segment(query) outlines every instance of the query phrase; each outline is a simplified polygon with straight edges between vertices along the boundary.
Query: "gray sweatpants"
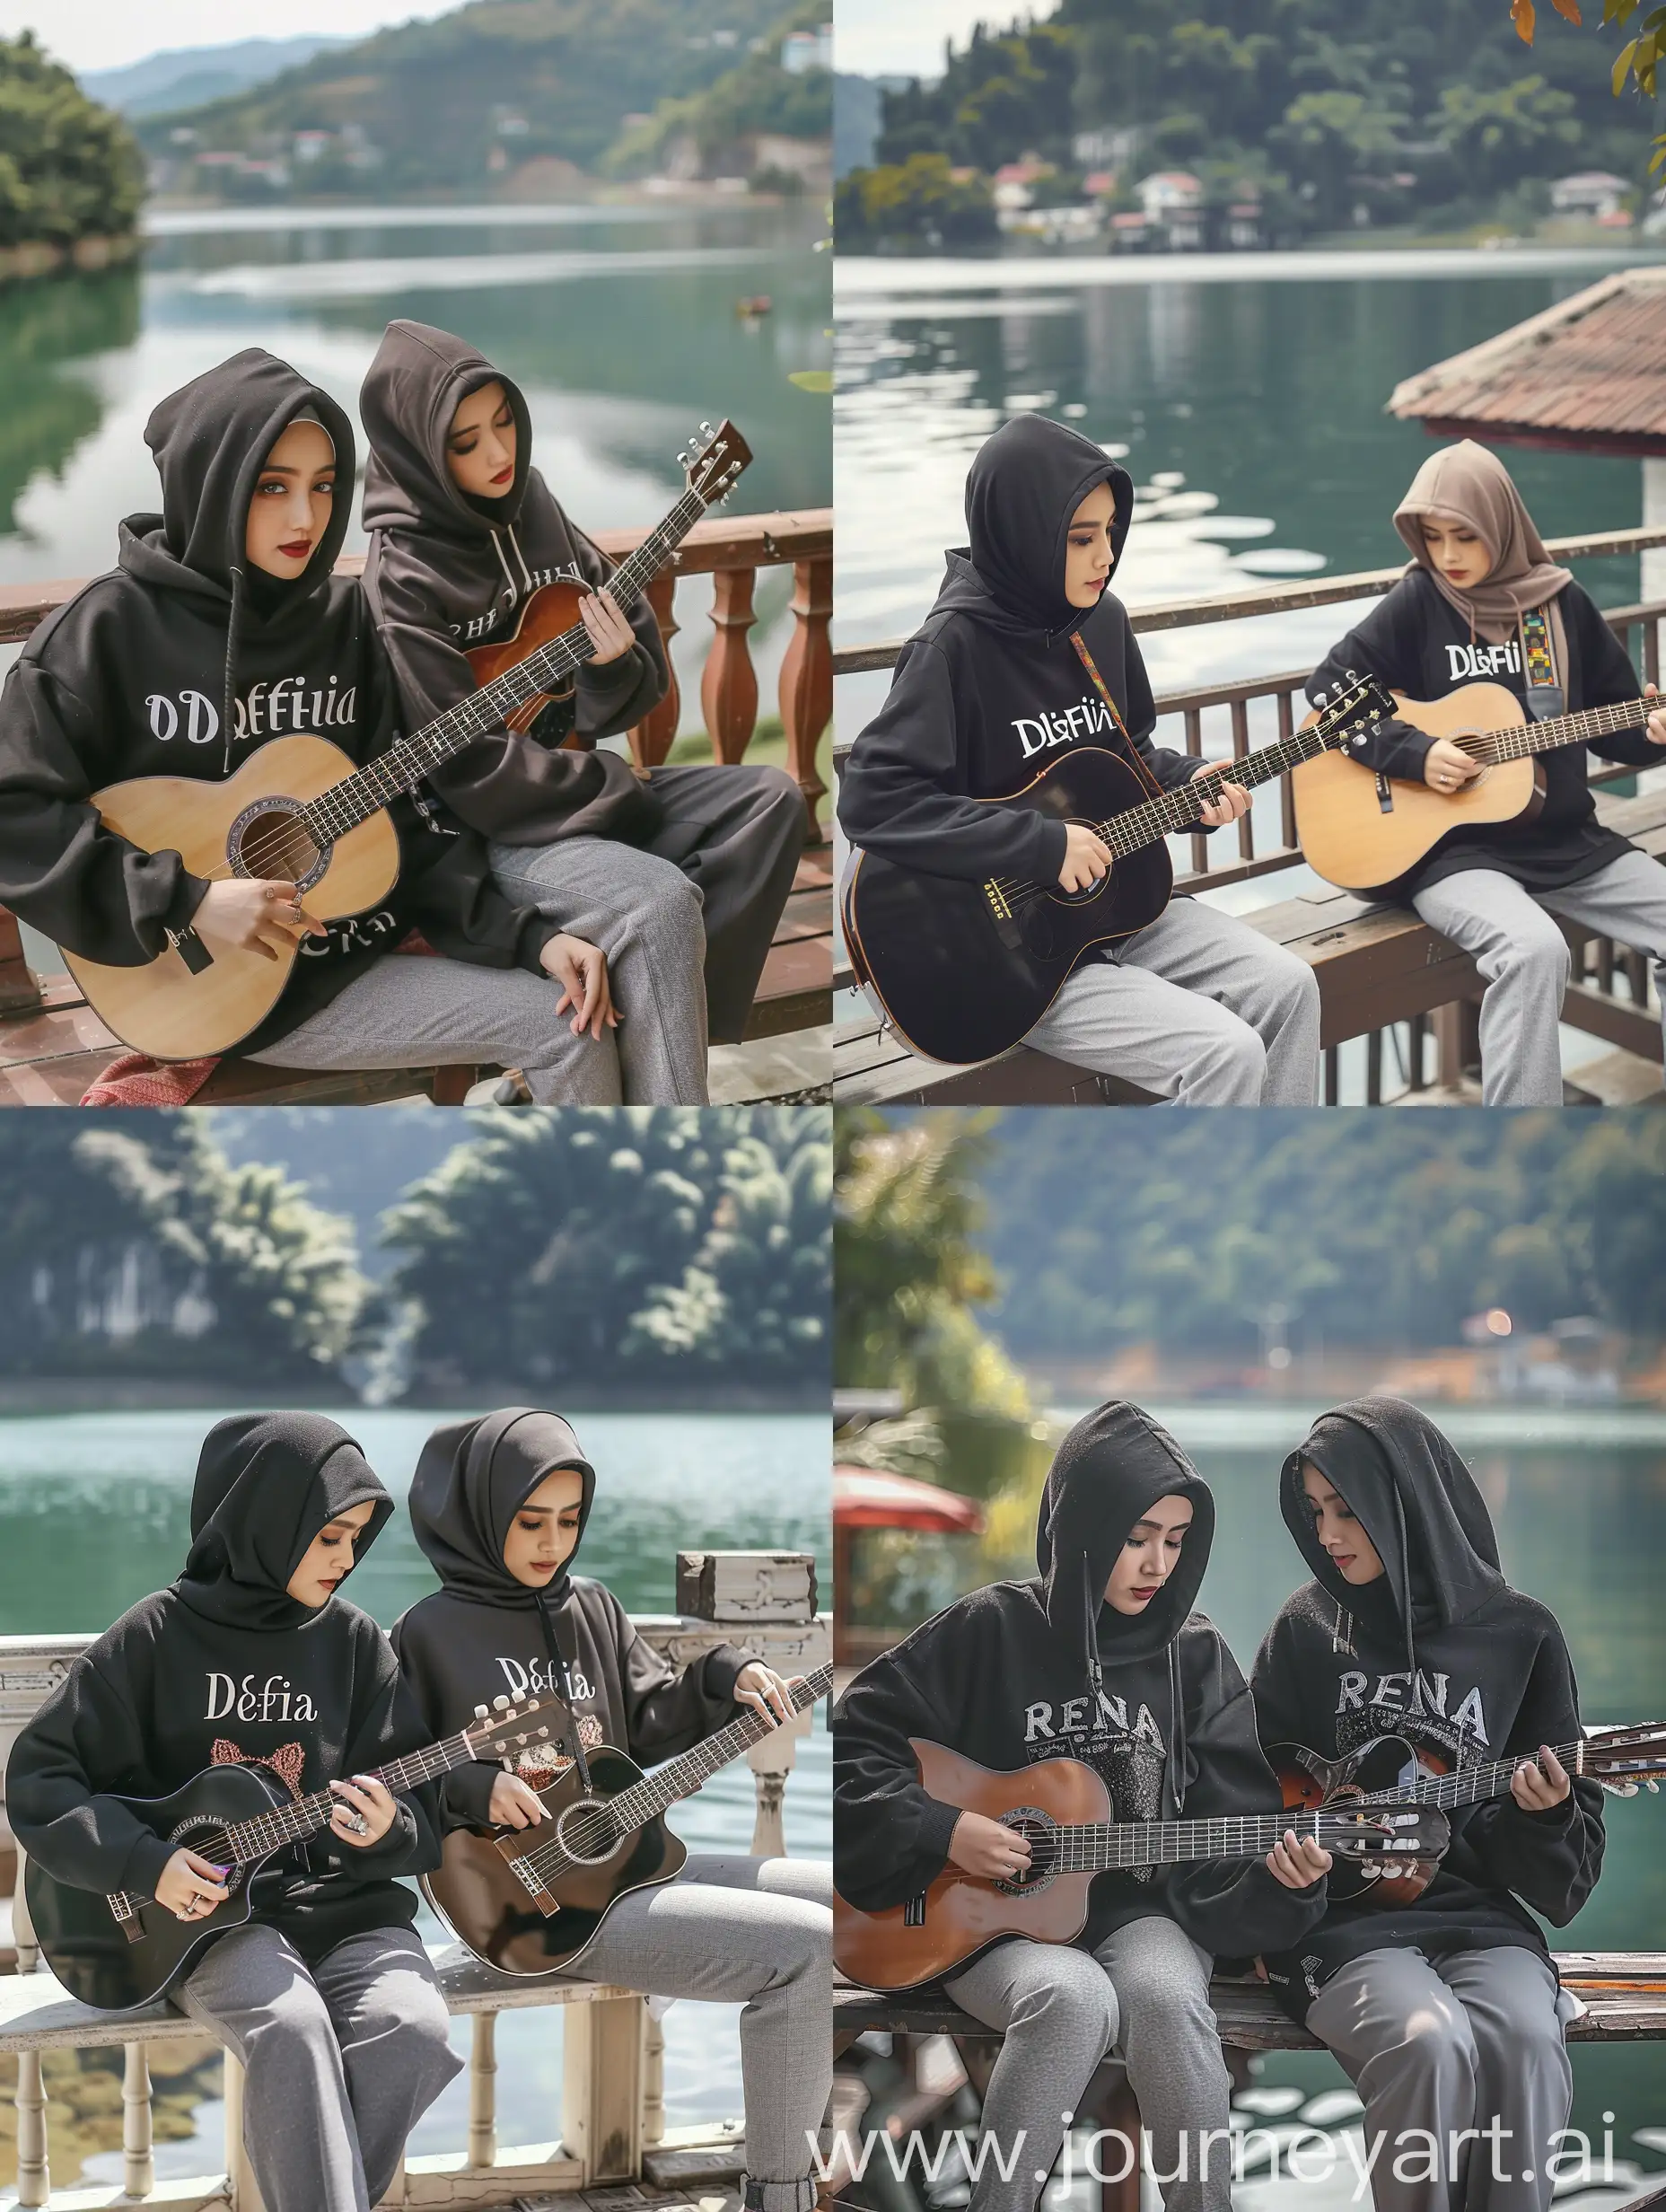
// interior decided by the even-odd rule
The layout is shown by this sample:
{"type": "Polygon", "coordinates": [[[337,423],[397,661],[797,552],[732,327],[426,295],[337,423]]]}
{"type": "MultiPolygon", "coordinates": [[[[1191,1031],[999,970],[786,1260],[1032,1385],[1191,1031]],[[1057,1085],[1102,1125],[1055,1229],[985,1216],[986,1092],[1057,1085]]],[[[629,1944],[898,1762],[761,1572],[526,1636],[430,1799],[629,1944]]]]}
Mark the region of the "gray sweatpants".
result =
{"type": "Polygon", "coordinates": [[[411,2128],[464,2064],[450,2048],[447,2010],[422,1943],[409,1927],[391,1927],[348,1939],[311,1969],[285,1937],[267,1926],[241,1927],[216,1939],[177,1994],[180,2006],[235,2053],[246,2070],[242,2137],[267,2212],[369,2212],[390,2188],[411,2128]]]}
{"type": "Polygon", "coordinates": [[[499,885],[516,904],[534,904],[566,929],[601,946],[618,979],[617,992],[625,1006],[653,998],[652,1035],[663,1040],[672,1080],[688,1083],[685,1067],[697,1060],[703,1086],[705,1033],[718,1044],[740,1041],[776,926],[791,890],[807,826],[802,795],[784,771],[766,766],[712,764],[654,768],[650,787],[664,811],[660,828],[644,849],[587,837],[535,847],[494,841],[489,858],[499,885]],[[690,963],[697,986],[704,966],[705,1002],[697,1014],[688,977],[690,963]]]}
{"type": "Polygon", "coordinates": [[[1180,1105],[1314,1105],[1319,1092],[1320,1000],[1317,981],[1308,962],[1233,917],[1192,898],[1179,898],[1153,922],[1101,958],[1083,962],[1026,1040],[1066,1062],[1132,1081],[1180,1105]]]}
{"type": "MultiPolygon", "coordinates": [[[[986,2156],[969,2212],[1031,2212],[1062,2146],[1065,2124],[1101,2059],[1113,2050],[1125,2064],[1159,2177],[1166,2212],[1231,2212],[1230,2080],[1207,1995],[1212,1960],[1171,1919],[1153,1916],[1127,1922],[1092,1952],[1020,1939],[1004,1941],[944,1985],[962,2009],[1005,2033],[984,2102],[981,2130],[1012,2167],[1012,2180],[1003,2181],[993,2156],[986,2156]],[[1219,2129],[1220,2139],[1200,2152],[1201,2133],[1219,2129]],[[1011,2157],[1022,2132],[1022,2156],[1011,2157]]],[[[1120,2156],[1112,2149],[1100,2161],[1113,2171],[1120,2156]]]]}
{"type": "Polygon", "coordinates": [[[1329,2046],[1364,2102],[1365,2156],[1378,2136],[1385,2138],[1372,2172],[1372,2196],[1377,2212],[1546,2212],[1554,2192],[1546,2164],[1572,2108],[1572,2070],[1556,2008],[1557,1983],[1549,1965],[1531,1949],[1512,1947],[1458,1953],[1432,1962],[1416,1950],[1381,1950],[1356,1957],[1326,1983],[1307,2013],[1307,2025],[1329,2046]],[[1440,2147],[1440,2179],[1403,2181],[1393,2171],[1399,2156],[1418,2174],[1427,2172],[1426,2145],[1406,2130],[1427,2130],[1440,2147]],[[1488,2128],[1496,2119],[1498,2138],[1453,2144],[1453,2133],[1488,2128]]]}
{"type": "Polygon", "coordinates": [[[704,1077],[697,1093],[687,1099],[653,1089],[642,1093],[626,1087],[621,1039],[631,1015],[627,1005],[618,1028],[598,1040],[570,1032],[571,1012],[557,1014],[562,987],[552,979],[521,970],[490,970],[452,960],[393,954],[383,958],[276,1044],[249,1058],[262,1064],[298,1069],[381,1069],[482,1063],[522,1069],[533,1100],[541,1104],[706,1103],[704,1077]]]}
{"type": "Polygon", "coordinates": [[[1657,992],[1666,1005],[1666,868],[1635,847],[1585,879],[1556,890],[1532,892],[1496,869],[1467,869],[1416,891],[1412,901],[1420,917],[1471,954],[1486,983],[1479,1016],[1484,1105],[1560,1106],[1564,1100],[1557,1023],[1570,971],[1570,949],[1552,916],[1559,915],[1651,956],[1657,992]]]}
{"type": "Polygon", "coordinates": [[[693,1855],[672,1882],[621,1899],[574,1971],[574,1979],[618,1984],[662,1997],[743,2005],[740,2027],[749,2178],[762,2183],[765,2212],[806,2212],[812,2202],[811,2152],[831,2091],[831,1868],[813,1860],[693,1855]]]}

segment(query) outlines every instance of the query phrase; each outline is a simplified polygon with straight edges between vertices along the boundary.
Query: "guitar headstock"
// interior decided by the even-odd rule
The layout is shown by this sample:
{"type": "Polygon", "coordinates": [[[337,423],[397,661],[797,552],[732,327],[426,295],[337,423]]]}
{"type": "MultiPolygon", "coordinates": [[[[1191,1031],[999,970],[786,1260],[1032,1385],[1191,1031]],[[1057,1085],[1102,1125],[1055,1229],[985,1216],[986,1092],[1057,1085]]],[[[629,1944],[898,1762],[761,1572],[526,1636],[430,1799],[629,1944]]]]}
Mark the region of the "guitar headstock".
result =
{"type": "Polygon", "coordinates": [[[1661,1780],[1666,1778],[1666,1723],[1649,1723],[1604,1730],[1587,1738],[1576,1761],[1572,1762],[1579,1774],[1600,1782],[1603,1787],[1617,1795],[1633,1795],[1641,1786],[1657,1793],[1661,1780]]]}
{"type": "Polygon", "coordinates": [[[1348,669],[1328,689],[1311,694],[1313,706],[1320,710],[1316,727],[1328,749],[1363,745],[1368,737],[1381,734],[1381,724],[1394,717],[1399,710],[1391,694],[1375,677],[1348,669]]]}
{"type": "Polygon", "coordinates": [[[688,485],[708,508],[722,503],[753,457],[749,445],[727,417],[715,431],[709,423],[702,423],[695,439],[679,459],[687,474],[688,485]]]}
{"type": "Polygon", "coordinates": [[[562,1700],[548,1698],[515,1703],[500,1695],[491,1708],[477,1707],[477,1717],[464,1731],[475,1757],[485,1761],[513,1757],[534,1742],[548,1739],[552,1734],[551,1722],[566,1713],[562,1700]]]}
{"type": "Polygon", "coordinates": [[[1450,1844],[1450,1823],[1445,1813],[1437,1808],[1368,1803],[1351,1804],[1333,1802],[1324,1806],[1318,1816],[1319,1840],[1334,1855],[1357,1861],[1439,1858],[1450,1844]]]}

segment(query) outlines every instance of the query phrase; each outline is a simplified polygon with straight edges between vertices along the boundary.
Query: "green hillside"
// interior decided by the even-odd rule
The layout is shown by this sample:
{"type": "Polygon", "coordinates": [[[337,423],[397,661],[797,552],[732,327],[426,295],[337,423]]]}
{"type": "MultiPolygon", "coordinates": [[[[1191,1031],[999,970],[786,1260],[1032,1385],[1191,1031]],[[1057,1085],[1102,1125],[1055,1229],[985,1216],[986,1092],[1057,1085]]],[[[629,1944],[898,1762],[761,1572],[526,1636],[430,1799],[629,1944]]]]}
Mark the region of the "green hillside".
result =
{"type": "Polygon", "coordinates": [[[122,236],[134,229],[143,189],[143,168],[127,127],[116,114],[87,99],[68,70],[50,60],[26,31],[15,40],[0,40],[0,249],[37,244],[66,252],[85,239],[122,236]]]}
{"type": "Polygon", "coordinates": [[[778,29],[781,0],[477,0],[434,22],[411,22],[349,47],[336,48],[270,82],[186,114],[145,118],[140,138],[171,189],[375,195],[486,191],[526,163],[542,159],[592,171],[626,129],[644,120],[664,101],[691,99],[732,71],[778,29]]]}

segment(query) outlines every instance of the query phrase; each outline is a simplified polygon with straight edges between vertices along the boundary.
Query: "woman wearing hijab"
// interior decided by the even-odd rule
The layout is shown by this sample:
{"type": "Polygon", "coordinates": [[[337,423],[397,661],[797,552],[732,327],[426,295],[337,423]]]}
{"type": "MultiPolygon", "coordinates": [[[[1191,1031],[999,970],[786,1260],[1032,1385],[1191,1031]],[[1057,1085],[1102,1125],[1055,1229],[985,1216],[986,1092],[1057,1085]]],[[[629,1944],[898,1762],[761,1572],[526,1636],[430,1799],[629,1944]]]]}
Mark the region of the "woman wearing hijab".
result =
{"type": "Polygon", "coordinates": [[[370,540],[364,584],[412,723],[428,721],[477,690],[466,650],[513,638],[532,593],[556,580],[592,586],[581,605],[592,647],[569,701],[548,703],[526,733],[499,726],[437,773],[435,785],[457,815],[488,839],[495,878],[515,906],[533,906],[603,948],[626,1021],[619,1038],[628,1102],[706,1103],[707,1044],[740,1040],[805,838],[803,795],[782,770],[752,763],[660,766],[644,781],[621,752],[592,748],[596,739],[630,729],[664,696],[670,677],[656,620],[644,598],[623,613],[605,588],[611,564],[566,514],[532,461],[531,417],[521,388],[460,338],[404,319],[390,324],[361,389],[360,406],[371,447],[363,516],[370,540]]]}
{"type": "MultiPolygon", "coordinates": [[[[436,1737],[465,1725],[495,1697],[552,1690],[566,1700],[578,1733],[558,1753],[562,1765],[610,1744],[643,1765],[682,1753],[737,1716],[736,1705],[785,1717],[787,1689],[772,1669],[724,1644],[677,1672],[638,1636],[618,1601],[601,1584],[570,1573],[594,1500],[595,1473],[567,1422],[551,1412],[516,1407],[436,1430],[423,1449],[408,1497],[414,1532],[443,1585],[404,1614],[391,1634],[406,1681],[436,1737]]],[[[830,2000],[831,1892],[828,1868],[806,1861],[693,1855],[672,1882],[620,1898],[570,1973],[660,1996],[743,2005],[740,2026],[745,2101],[749,2212],[811,2212],[811,2156],[831,2085],[830,2000]]],[[[439,1785],[443,1826],[525,1826],[545,1816],[535,1789],[551,1779],[549,1750],[537,1745],[512,1770],[484,1763],[458,1768],[439,1785]]]]}
{"type": "MultiPolygon", "coordinates": [[[[1523,699],[1530,720],[1627,701],[1644,695],[1627,653],[1570,571],[1552,562],[1508,470],[1491,450],[1466,440],[1434,454],[1422,465],[1393,519],[1414,559],[1399,582],[1330,653],[1307,685],[1311,698],[1349,668],[1366,671],[1414,700],[1437,700],[1477,680],[1502,685],[1523,699]]],[[[1408,879],[1409,901],[1425,920],[1471,954],[1486,985],[1479,1011],[1484,1104],[1559,1106],[1564,1101],[1557,1026],[1570,957],[1557,916],[1650,954],[1666,984],[1666,875],[1653,860],[1597,821],[1583,748],[1566,745],[1539,756],[1544,803],[1530,817],[1469,827],[1440,846],[1408,879]]],[[[1375,771],[1451,794],[1486,771],[1457,745],[1395,720],[1351,754],[1375,771]]],[[[1666,709],[1652,714],[1645,730],[1621,731],[1590,745],[1601,759],[1641,768],[1659,765],[1666,741],[1666,709]]]]}
{"type": "Polygon", "coordinates": [[[1571,2107],[1572,2076],[1561,2031],[1578,2008],[1561,1994],[1535,1914],[1564,1926],[1583,1905],[1600,1872],[1604,1843],[1600,1786],[1570,1778],[1549,1747],[1581,1738],[1576,1684],[1564,1637],[1549,1610],[1504,1581],[1489,1514],[1467,1467],[1433,1421],[1401,1400],[1366,1397],[1324,1415],[1281,1470],[1281,1509],[1313,1577],[1287,1600],[1258,1653],[1251,1679],[1261,1742],[1299,1743],[1329,1760],[1384,1735],[1407,1739],[1444,1769],[1519,1760],[1508,1792],[1451,1812],[1451,1844],[1432,1884],[1409,1905],[1384,1910],[1362,1899],[1332,1899],[1320,1925],[1264,1963],[1285,2007],[1332,2050],[1365,2101],[1366,2154],[1381,2143],[1372,2185],[1378,2212],[1547,2212],[1554,2190],[1548,2162],[1571,2107]],[[1408,2180],[1399,2158],[1405,2130],[1428,2129],[1440,2151],[1438,2175],[1416,2151],[1408,2180]],[[1486,2143],[1493,2122],[1504,2128],[1499,2152],[1486,2143]],[[1463,2129],[1483,2135],[1469,2152],[1463,2129]]]}
{"type": "Polygon", "coordinates": [[[493,885],[482,841],[427,802],[398,795],[389,809],[399,840],[400,877],[381,909],[323,925],[308,917],[304,892],[287,881],[194,877],[173,849],[145,853],[101,823],[90,796],[110,783],[155,776],[224,781],[271,736],[316,732],[361,766],[385,752],[400,731],[395,687],[358,584],[332,572],[348,526],[355,446],[350,419],[329,397],[274,356],[252,348],[209,370],[158,404],[145,428],[162,480],[162,511],[122,522],[118,567],[87,585],[34,631],[0,694],[0,900],[71,952],[110,966],[144,966],[191,930],[211,953],[215,944],[299,957],[275,1008],[230,1054],[301,1069],[373,1068],[487,1061],[519,1067],[539,1102],[618,1102],[620,1077],[600,952],[493,885]],[[385,957],[415,929],[439,959],[385,957]]]}
{"type": "MultiPolygon", "coordinates": [[[[952,1865],[984,1878],[1008,1879],[1029,1860],[1029,1846],[1003,1825],[933,1799],[923,1787],[909,1739],[924,1737],[996,1771],[1061,1756],[1090,1764],[1107,1784],[1115,1821],[1170,1821],[1278,1811],[1280,1791],[1258,1747],[1249,1690],[1218,1629],[1193,1609],[1214,1536],[1213,1497],[1171,1436],[1137,1406],[1112,1400],[1075,1424],[1053,1460],[1039,1514],[1036,1578],[981,1588],[934,1616],[853,1680],[835,1716],[835,1881],[840,1895],[864,1912],[903,1905],[952,1865]]],[[[1006,1938],[944,1982],[958,2005],[1004,2034],[980,2120],[996,2155],[983,2162],[971,2198],[972,2212],[1030,2212],[1062,2145],[1064,2120],[1112,2049],[1125,2061],[1170,2212],[1230,2212],[1229,2080],[1207,1993],[1213,1954],[1299,1942],[1322,1912],[1328,1854],[1289,1834],[1266,1862],[1221,1860],[1097,1875],[1086,1926],[1074,1948],[1006,1938]]]]}
{"type": "Polygon", "coordinates": [[[211,1938],[176,1991],[176,2003],[234,2051],[246,2070],[243,2138],[267,2212],[369,2212],[390,2186],[410,2129],[457,2072],[445,2006],[413,1922],[417,1896],[397,1880],[438,1864],[438,1836],[422,1799],[395,1796],[366,1774],[425,1741],[381,1630],[337,1593],[394,1509],[356,1443],[332,1421],[305,1413],[267,1413],[221,1420],[204,1440],[191,1507],[191,1549],[177,1582],[131,1608],[80,1657],[15,1742],[5,1775],[7,1813],[22,1848],[59,1880],[99,1892],[148,1893],[188,1923],[225,1899],[224,1869],[153,1834],[113,1796],[163,1797],[213,1764],[260,1764],[297,1800],[328,1786],[341,1801],[327,1832],[285,1848],[256,1879],[250,1922],[211,1938]]]}
{"type": "MultiPolygon", "coordinates": [[[[855,741],[840,784],[839,819],[851,844],[921,872],[976,882],[1005,874],[1080,891],[1104,876],[1111,855],[1092,830],[1023,808],[976,803],[1016,795],[1068,745],[1100,745],[1129,760],[1147,787],[1179,788],[1207,766],[1150,742],[1157,716],[1144,668],[1124,608],[1108,587],[1125,548],[1133,508],[1132,478],[1097,445],[1049,418],[1024,415],[1010,421],[981,447],[966,480],[969,547],[948,552],[946,578],[927,619],[902,648],[884,707],[855,741]]],[[[1319,991],[1310,965],[1236,918],[1194,898],[1179,898],[1141,932],[1079,963],[1026,1041],[1059,1059],[1131,1081],[1181,1104],[1314,1104],[1318,1084],[1319,991]]],[[[1225,782],[1218,803],[1199,805],[1199,823],[1211,829],[1247,812],[1249,793],[1225,782]]]]}

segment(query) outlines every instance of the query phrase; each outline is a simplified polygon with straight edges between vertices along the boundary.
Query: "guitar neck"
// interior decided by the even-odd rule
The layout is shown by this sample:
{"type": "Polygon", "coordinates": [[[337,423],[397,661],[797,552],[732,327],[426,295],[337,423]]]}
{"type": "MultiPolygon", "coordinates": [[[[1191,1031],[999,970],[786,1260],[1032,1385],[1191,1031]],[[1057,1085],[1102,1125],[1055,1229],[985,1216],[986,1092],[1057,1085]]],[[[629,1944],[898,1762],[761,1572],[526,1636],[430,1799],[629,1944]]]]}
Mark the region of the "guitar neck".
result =
{"type": "Polygon", "coordinates": [[[1343,722],[1321,720],[1272,744],[1239,759],[1215,762],[1186,785],[1164,793],[1093,826],[1116,857],[1126,857],[1162,838],[1197,825],[1200,803],[1219,795],[1215,786],[1226,780],[1250,788],[1271,780],[1337,745],[1342,736],[1343,722]]]}
{"type": "MultiPolygon", "coordinates": [[[[642,1826],[699,1788],[706,1780],[782,1725],[776,1719],[753,1710],[723,1727],[686,1753],[666,1762],[638,1783],[607,1801],[609,1813],[621,1832],[642,1826]]],[[[793,1687],[790,1696],[794,1716],[805,1712],[831,1688],[832,1666],[826,1664],[793,1687]]]]}
{"type": "MultiPolygon", "coordinates": [[[[1445,1809],[1467,1805],[1506,1794],[1523,1754],[1518,1754],[1515,1758],[1463,1769],[1446,1775],[1425,1777],[1399,1790],[1389,1794],[1394,1802],[1434,1805],[1445,1809]]],[[[1571,1774],[1583,1770],[1583,1741],[1550,1747],[1556,1757],[1571,1774]]],[[[1380,1794],[1372,1793],[1372,1802],[1383,1801],[1380,1794]]]]}
{"type": "MultiPolygon", "coordinates": [[[[560,682],[593,655],[594,646],[582,622],[526,656],[500,675],[312,801],[302,814],[320,847],[340,838],[475,742],[500,727],[508,714],[560,682]]],[[[622,610],[634,604],[706,510],[704,496],[691,487],[608,579],[605,587],[622,610]]]]}
{"type": "Polygon", "coordinates": [[[1576,744],[1583,744],[1644,724],[1651,710],[1651,702],[1639,698],[1556,716],[1487,733],[1478,750],[1472,742],[1466,749],[1493,765],[1576,744]]]}
{"type": "Polygon", "coordinates": [[[1280,1814],[1147,1823],[1091,1823],[1060,1826],[1053,1831],[1051,1865],[1059,1871],[1096,1872],[1140,1868],[1212,1858],[1250,1858],[1265,1856],[1292,1830],[1300,1839],[1317,1836],[1322,1841],[1346,1826],[1339,1818],[1321,1813],[1286,1813],[1280,1814]]]}

